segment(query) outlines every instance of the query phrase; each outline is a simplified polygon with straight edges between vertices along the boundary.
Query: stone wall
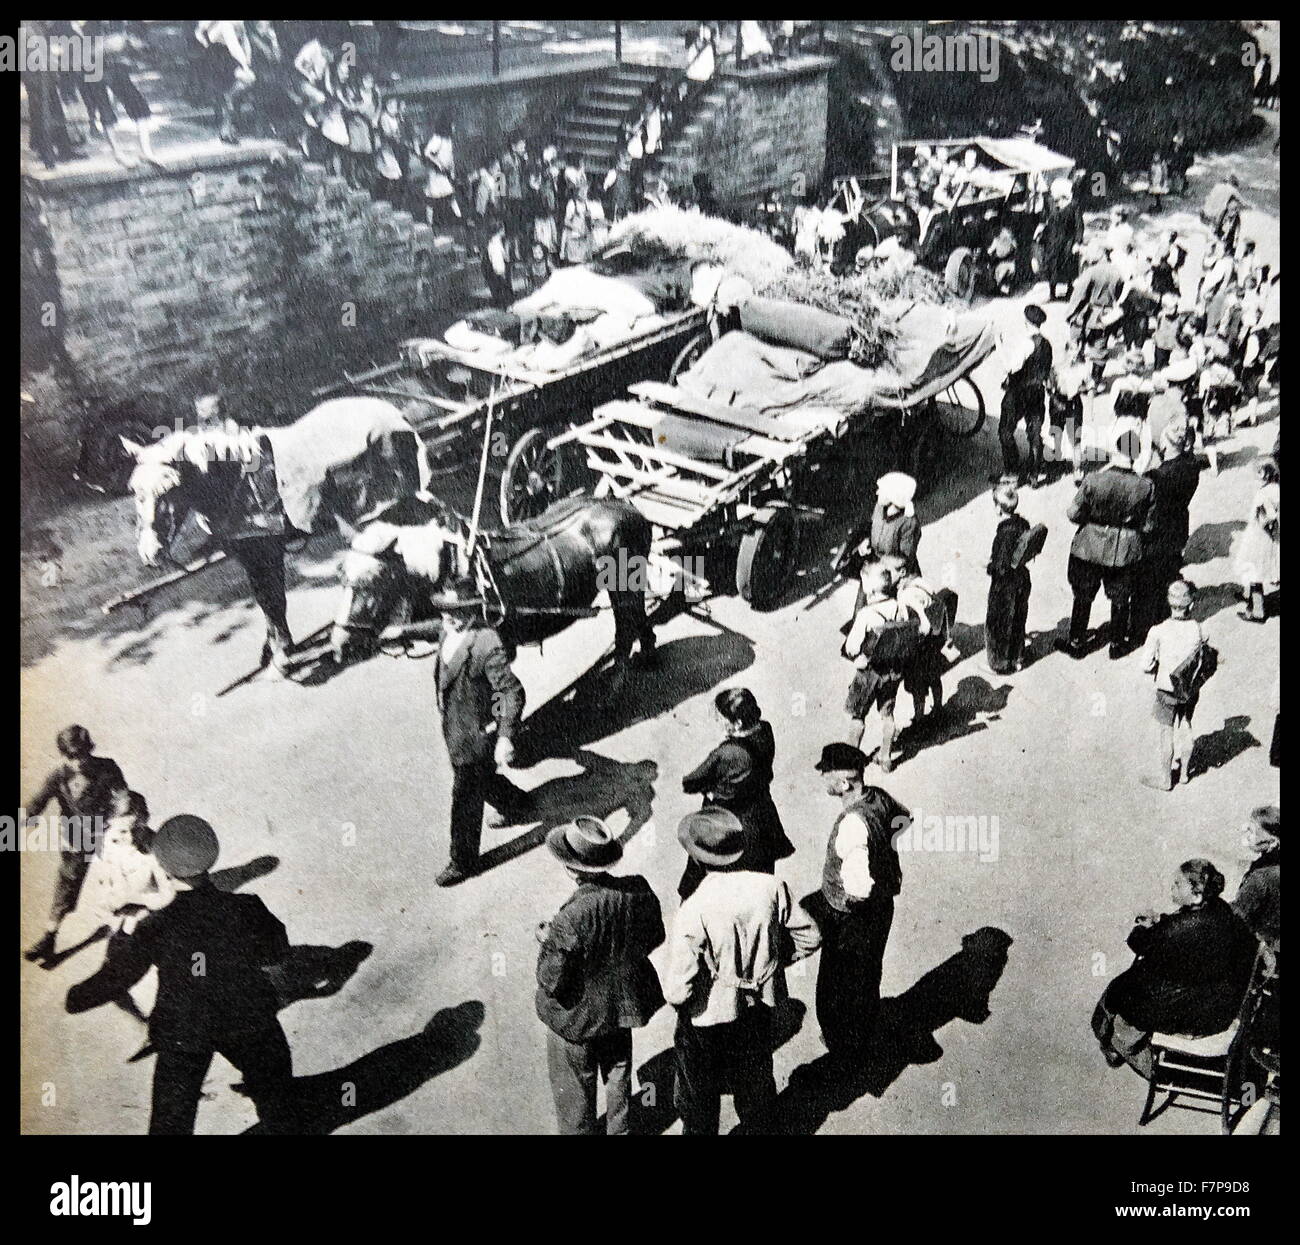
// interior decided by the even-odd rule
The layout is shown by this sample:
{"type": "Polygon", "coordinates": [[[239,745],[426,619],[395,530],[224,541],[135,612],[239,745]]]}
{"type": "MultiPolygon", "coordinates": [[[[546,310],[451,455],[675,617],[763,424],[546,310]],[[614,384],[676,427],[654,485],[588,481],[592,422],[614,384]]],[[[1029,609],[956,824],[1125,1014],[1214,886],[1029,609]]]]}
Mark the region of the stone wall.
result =
{"type": "Polygon", "coordinates": [[[221,147],[214,143],[159,172],[131,170],[28,178],[23,212],[24,290],[23,368],[28,377],[53,372],[75,399],[53,415],[25,407],[24,439],[37,454],[75,453],[81,402],[90,413],[135,404],[146,418],[186,416],[195,393],[220,390],[231,413],[255,422],[281,422],[308,410],[312,388],[340,375],[340,369],[387,357],[399,338],[430,330],[444,306],[465,304],[463,255],[446,239],[436,239],[428,227],[271,143],[221,147]]]}
{"type": "Polygon", "coordinates": [[[823,57],[810,57],[759,69],[724,72],[702,99],[694,115],[670,144],[660,164],[671,184],[689,186],[693,172],[706,171],[721,203],[730,209],[746,206],[775,190],[787,198],[799,183],[813,188],[822,178],[826,162],[828,95],[828,73],[834,62],[823,57]]]}

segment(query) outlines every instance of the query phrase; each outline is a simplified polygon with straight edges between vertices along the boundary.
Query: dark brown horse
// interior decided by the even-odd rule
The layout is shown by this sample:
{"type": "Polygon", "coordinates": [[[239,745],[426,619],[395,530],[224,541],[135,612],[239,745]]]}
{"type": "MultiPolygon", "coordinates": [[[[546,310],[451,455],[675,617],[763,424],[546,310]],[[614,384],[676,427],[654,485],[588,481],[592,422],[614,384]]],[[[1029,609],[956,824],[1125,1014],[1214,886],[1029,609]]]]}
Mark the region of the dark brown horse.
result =
{"type": "MultiPolygon", "coordinates": [[[[488,589],[487,614],[508,646],[535,643],[555,635],[591,607],[602,590],[608,591],[615,622],[615,663],[621,667],[637,644],[642,661],[651,660],[656,642],[646,612],[645,596],[652,535],[649,522],[627,501],[578,497],[559,500],[536,518],[500,531],[479,534],[475,562],[481,554],[496,590],[488,589]]],[[[429,613],[429,598],[456,577],[470,572],[468,524],[435,497],[422,493],[387,506],[354,539],[343,563],[344,595],[330,641],[337,662],[360,642],[374,644],[406,608],[414,618],[429,613]]]]}

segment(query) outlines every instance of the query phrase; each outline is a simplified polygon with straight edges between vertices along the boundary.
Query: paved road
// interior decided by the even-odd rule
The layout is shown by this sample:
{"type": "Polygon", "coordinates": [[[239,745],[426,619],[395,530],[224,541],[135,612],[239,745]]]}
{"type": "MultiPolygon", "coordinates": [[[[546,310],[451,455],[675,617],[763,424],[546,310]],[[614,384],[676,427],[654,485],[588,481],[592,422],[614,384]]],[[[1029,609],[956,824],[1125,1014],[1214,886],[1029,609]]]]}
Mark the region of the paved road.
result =
{"type": "MultiPolygon", "coordinates": [[[[711,695],[728,683],[752,687],[777,731],[776,798],[799,852],[781,868],[799,895],[814,888],[834,811],[810,768],[824,742],[839,735],[848,668],[836,655],[849,602],[843,591],[814,599],[823,575],[811,562],[787,605],[764,615],[729,597],[715,601],[710,622],[680,617],[661,632],[662,666],[616,691],[600,676],[567,701],[563,691],[610,638],[607,618],[581,624],[517,664],[529,694],[535,761],[515,776],[536,792],[546,816],[539,830],[487,832],[495,867],[463,887],[441,892],[431,881],[444,862],[449,778],[433,706],[432,664],[378,658],[311,689],[263,678],[223,699],[213,693],[245,669],[259,642],[252,610],[218,574],[192,598],[170,597],[139,628],[48,627],[23,675],[22,791],[31,792],[52,760],[54,731],[81,720],[163,817],[186,809],[210,817],[223,837],[222,866],[284,919],[296,947],[293,1001],[283,1013],[299,1076],[310,1078],[322,1128],[379,1133],[552,1131],[542,1032],[532,1010],[533,927],[563,901],[570,882],[539,845],[541,831],[581,810],[607,815],[626,840],[627,864],[671,898],[683,859],[673,829],[692,803],[679,781],[715,740],[711,695]],[[346,1083],[358,1086],[356,1107],[339,1106],[346,1083]]],[[[950,705],[941,725],[917,739],[901,736],[906,761],[882,784],[922,816],[985,818],[985,851],[917,850],[903,856],[904,885],[883,978],[895,1012],[928,1019],[937,1045],[902,1062],[888,1053],[828,1104],[797,1071],[823,1054],[814,1018],[794,1008],[776,1064],[789,1129],[843,1133],[1134,1132],[1143,1097],[1138,1079],[1103,1067],[1087,1025],[1097,994],[1128,959],[1123,943],[1133,912],[1167,903],[1168,876],[1183,858],[1209,855],[1236,884],[1239,822],[1252,805],[1277,798],[1277,775],[1267,765],[1279,623],[1253,628],[1235,618],[1229,550],[1254,490],[1253,463],[1277,435],[1273,422],[1239,435],[1219,477],[1205,476],[1194,504],[1189,577],[1204,589],[1198,609],[1225,660],[1197,712],[1205,774],[1167,796],[1136,785],[1153,743],[1149,687],[1134,657],[1112,664],[1102,652],[1078,664],[1048,650],[1067,612],[1068,478],[1025,496],[1025,516],[1051,525],[1049,544],[1035,565],[1029,624],[1040,658],[1019,675],[1000,679],[981,669],[984,567],[995,521],[985,479],[999,462],[992,428],[967,445],[943,482],[921,501],[923,569],[959,591],[958,663],[946,677],[950,705]],[[983,961],[983,992],[962,939],[991,929],[1011,938],[1004,969],[983,961]],[[952,1014],[961,991],[988,995],[987,1019],[972,1002],[952,1014]]],[[[124,1064],[142,1039],[137,1024],[116,1010],[67,1017],[62,993],[99,963],[93,947],[49,973],[22,966],[23,1127],[32,1133],[144,1131],[151,1063],[124,1064]]],[[[674,1129],[663,1070],[672,1018],[665,1010],[636,1039],[647,1127],[674,1129]]],[[[253,1120],[229,1066],[215,1061],[198,1118],[200,1132],[235,1133],[253,1120]]],[[[296,632],[310,632],[333,608],[332,554],[304,559],[290,605],[296,632]]],[[[35,853],[22,860],[24,945],[37,936],[56,862],[35,853]]],[[[1175,1111],[1147,1131],[1214,1134],[1213,1118],[1175,1111]]],[[[810,1009],[816,961],[790,978],[797,1004],[810,1009]]],[[[848,463],[837,488],[850,501],[861,487],[848,463]]],[[[979,377],[986,393],[997,393],[996,360],[979,377]]],[[[1054,304],[1048,332],[1061,341],[1061,303],[1054,304]]],[[[999,319],[1018,316],[1019,299],[993,307],[999,319]]]]}

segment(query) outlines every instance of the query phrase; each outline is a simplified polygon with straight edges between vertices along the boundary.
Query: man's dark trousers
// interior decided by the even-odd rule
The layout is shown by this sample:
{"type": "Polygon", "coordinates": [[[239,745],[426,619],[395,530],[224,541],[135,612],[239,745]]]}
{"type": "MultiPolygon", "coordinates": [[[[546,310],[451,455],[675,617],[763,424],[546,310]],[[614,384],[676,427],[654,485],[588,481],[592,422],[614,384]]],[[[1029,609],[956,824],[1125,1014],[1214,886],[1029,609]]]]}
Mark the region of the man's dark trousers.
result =
{"type": "Polygon", "coordinates": [[[1032,479],[1042,473],[1043,453],[1042,430],[1045,417],[1045,396],[1041,386],[1007,388],[1003,396],[998,432],[1004,465],[1004,474],[1017,476],[1020,471],[1020,457],[1016,441],[1016,430],[1022,419],[1025,423],[1029,453],[1029,472],[1032,479]]]}
{"type": "Polygon", "coordinates": [[[893,897],[871,898],[844,913],[824,902],[817,905],[816,917],[823,936],[815,998],[816,1014],[827,1049],[835,1053],[860,1051],[872,1034],[879,1015],[880,989],[884,954],[894,915],[893,897]]]}
{"type": "Polygon", "coordinates": [[[1103,584],[1111,606],[1110,644],[1117,645],[1130,644],[1134,637],[1133,614],[1133,594],[1137,566],[1107,567],[1070,556],[1067,575],[1073,594],[1070,628],[1070,642],[1078,648],[1086,644],[1091,607],[1099,589],[1103,584]]]}
{"type": "Polygon", "coordinates": [[[506,815],[524,806],[527,795],[497,771],[494,760],[490,756],[484,760],[468,764],[453,766],[453,781],[451,801],[451,861],[455,867],[465,870],[473,869],[478,864],[485,802],[506,815]]]}
{"type": "Polygon", "coordinates": [[[761,1004],[752,1007],[733,1022],[697,1027],[679,1013],[675,1036],[675,1079],[674,1102],[683,1122],[683,1135],[718,1135],[721,1096],[729,1087],[741,1122],[757,1122],[776,1097],[773,1063],[771,1009],[761,1004]]]}
{"type": "Polygon", "coordinates": [[[561,1135],[597,1135],[597,1077],[604,1079],[606,1086],[606,1125],[604,1131],[607,1135],[626,1135],[629,1129],[632,1071],[632,1030],[624,1028],[580,1042],[570,1042],[547,1030],[548,1071],[561,1135]]]}
{"type": "Polygon", "coordinates": [[[162,1047],[157,1054],[153,1085],[150,1135],[192,1135],[202,1086],[214,1053],[222,1055],[241,1072],[248,1095],[253,1099],[263,1130],[273,1133],[295,1133],[289,1098],[292,1086],[291,1054],[283,1030],[278,1022],[261,1032],[224,1039],[208,1049],[196,1050],[162,1047]]]}

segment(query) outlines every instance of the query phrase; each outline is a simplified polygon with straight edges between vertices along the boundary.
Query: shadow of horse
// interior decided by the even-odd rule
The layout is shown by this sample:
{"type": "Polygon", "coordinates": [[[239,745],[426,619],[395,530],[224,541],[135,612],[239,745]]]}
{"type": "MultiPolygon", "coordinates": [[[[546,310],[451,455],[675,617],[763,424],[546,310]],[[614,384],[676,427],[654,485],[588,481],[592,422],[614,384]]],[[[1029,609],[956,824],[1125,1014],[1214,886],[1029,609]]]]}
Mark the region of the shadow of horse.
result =
{"type": "MultiPolygon", "coordinates": [[[[402,1100],[435,1077],[467,1061],[481,1045],[480,1029],[485,1016],[484,1004],[476,1000],[438,1011],[421,1032],[385,1045],[338,1069],[292,1080],[289,1108],[296,1126],[290,1130],[299,1135],[324,1135],[402,1100]]],[[[245,1130],[245,1135],[269,1134],[272,1130],[259,1123],[245,1130]]]]}
{"type": "Polygon", "coordinates": [[[567,688],[524,719],[518,767],[526,767],[544,759],[569,756],[584,747],[640,723],[668,713],[684,701],[700,695],[754,664],[754,643],[739,633],[719,626],[713,634],[684,637],[658,646],[656,669],[621,673],[606,665],[583,673],[567,688]]]}
{"type": "Polygon", "coordinates": [[[990,997],[1005,969],[1012,938],[1000,929],[985,927],[963,937],[961,950],[925,974],[901,996],[881,1000],[880,1017],[868,1052],[850,1057],[827,1054],[795,1070],[762,1122],[740,1125],[732,1132],[769,1135],[813,1135],[833,1112],[845,1110],[864,1095],[880,1098],[908,1066],[935,1062],[944,1054],[933,1035],[955,1019],[979,1025],[991,1016],[990,997]]]}
{"type": "Polygon", "coordinates": [[[486,870],[521,856],[541,844],[551,829],[571,821],[581,813],[606,820],[622,809],[628,813],[628,824],[618,839],[625,846],[651,818],[655,783],[660,772],[655,761],[619,762],[586,749],[578,749],[572,758],[584,767],[581,773],[549,780],[531,791],[533,816],[540,823],[508,842],[483,853],[479,868],[486,870]]]}
{"type": "Polygon", "coordinates": [[[1250,721],[1248,715],[1237,715],[1225,719],[1224,724],[1219,730],[1197,737],[1194,741],[1189,767],[1192,774],[1202,774],[1224,766],[1246,751],[1261,746],[1259,740],[1246,729],[1250,721]]]}

